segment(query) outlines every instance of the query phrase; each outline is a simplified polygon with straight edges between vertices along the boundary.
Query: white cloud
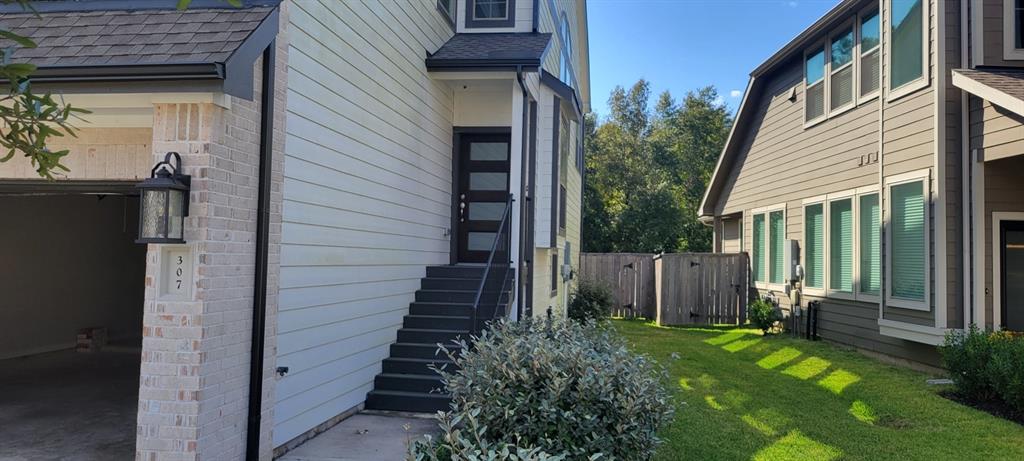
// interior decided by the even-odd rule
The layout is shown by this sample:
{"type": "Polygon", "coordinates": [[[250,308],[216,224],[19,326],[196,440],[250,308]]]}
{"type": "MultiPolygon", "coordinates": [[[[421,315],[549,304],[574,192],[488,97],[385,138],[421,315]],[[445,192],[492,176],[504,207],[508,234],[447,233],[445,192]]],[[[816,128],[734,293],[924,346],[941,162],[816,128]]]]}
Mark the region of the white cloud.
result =
{"type": "Polygon", "coordinates": [[[788,0],[787,5],[794,8],[798,6],[799,2],[797,1],[789,1],[788,0]]]}
{"type": "Polygon", "coordinates": [[[744,93],[740,90],[731,90],[730,93],[730,97],[733,98],[740,98],[743,94],[744,93]]]}

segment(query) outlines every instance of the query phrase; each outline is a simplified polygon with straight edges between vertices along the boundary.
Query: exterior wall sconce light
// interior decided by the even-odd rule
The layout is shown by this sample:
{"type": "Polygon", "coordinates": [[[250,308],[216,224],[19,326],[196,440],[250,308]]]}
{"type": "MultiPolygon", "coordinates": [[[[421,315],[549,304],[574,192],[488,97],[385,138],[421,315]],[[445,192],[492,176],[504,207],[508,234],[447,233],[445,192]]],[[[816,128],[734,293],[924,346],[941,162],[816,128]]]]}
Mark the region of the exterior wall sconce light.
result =
{"type": "Polygon", "coordinates": [[[139,237],[135,243],[181,244],[186,242],[183,237],[184,219],[188,214],[191,176],[181,174],[181,156],[176,152],[168,152],[164,159],[152,168],[151,177],[136,185],[141,194],[140,205],[139,237]]]}

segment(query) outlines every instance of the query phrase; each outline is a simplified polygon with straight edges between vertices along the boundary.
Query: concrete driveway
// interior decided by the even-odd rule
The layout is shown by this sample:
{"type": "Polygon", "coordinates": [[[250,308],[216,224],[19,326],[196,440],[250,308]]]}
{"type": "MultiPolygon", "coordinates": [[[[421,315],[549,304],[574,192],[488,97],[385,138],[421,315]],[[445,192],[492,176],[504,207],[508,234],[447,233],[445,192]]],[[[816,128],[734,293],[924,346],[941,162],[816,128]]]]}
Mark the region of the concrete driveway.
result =
{"type": "Polygon", "coordinates": [[[306,442],[279,458],[277,461],[405,461],[410,443],[426,434],[434,434],[438,432],[436,420],[430,415],[423,417],[409,417],[360,413],[346,419],[325,432],[306,442]]]}

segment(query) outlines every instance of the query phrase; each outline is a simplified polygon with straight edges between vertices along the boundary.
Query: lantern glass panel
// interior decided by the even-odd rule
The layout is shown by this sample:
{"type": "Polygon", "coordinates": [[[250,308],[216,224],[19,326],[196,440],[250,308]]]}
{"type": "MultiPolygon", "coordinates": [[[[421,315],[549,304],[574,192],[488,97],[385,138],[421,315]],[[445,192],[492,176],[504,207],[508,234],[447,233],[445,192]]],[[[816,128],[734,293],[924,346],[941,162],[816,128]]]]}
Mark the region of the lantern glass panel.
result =
{"type": "Polygon", "coordinates": [[[142,227],[141,238],[167,238],[167,224],[166,207],[168,195],[166,189],[151,189],[142,191],[142,227]]]}
{"type": "Polygon", "coordinates": [[[171,189],[168,196],[168,238],[177,239],[182,239],[183,235],[183,213],[184,191],[171,189]]]}

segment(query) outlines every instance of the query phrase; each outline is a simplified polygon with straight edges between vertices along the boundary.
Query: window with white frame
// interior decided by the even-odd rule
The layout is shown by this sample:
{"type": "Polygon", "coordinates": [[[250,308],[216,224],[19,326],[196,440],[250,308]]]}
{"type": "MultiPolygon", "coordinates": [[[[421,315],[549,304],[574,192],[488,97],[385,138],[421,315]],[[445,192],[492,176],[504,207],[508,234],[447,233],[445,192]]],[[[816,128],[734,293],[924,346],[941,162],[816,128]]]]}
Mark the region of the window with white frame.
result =
{"type": "Polygon", "coordinates": [[[881,33],[878,11],[861,15],[859,22],[860,38],[859,42],[860,50],[860,97],[867,97],[877,92],[880,87],[880,31],[881,33]]]}
{"type": "Polygon", "coordinates": [[[783,254],[786,228],[785,217],[785,204],[768,208],[753,211],[753,231],[752,239],[754,280],[760,284],[779,285],[783,284],[784,259],[783,254]]]}
{"type": "Polygon", "coordinates": [[[560,61],[560,80],[567,85],[571,87],[573,86],[571,71],[571,65],[573,57],[573,46],[570,26],[565,14],[563,13],[561,17],[560,34],[564,48],[560,61]]]}
{"type": "Polygon", "coordinates": [[[855,80],[854,67],[855,39],[854,29],[850,27],[833,36],[830,40],[829,86],[830,90],[830,111],[837,111],[855,104],[854,91],[855,80]]]}
{"type": "Polygon", "coordinates": [[[808,53],[805,57],[804,75],[805,93],[805,121],[810,123],[824,118],[826,113],[825,108],[825,56],[824,49],[819,47],[808,53]]]}
{"type": "Polygon", "coordinates": [[[854,291],[854,204],[852,196],[843,198],[829,200],[828,213],[829,217],[828,226],[829,241],[828,280],[828,292],[833,295],[852,295],[854,291]]]}
{"type": "Polygon", "coordinates": [[[804,210],[804,241],[803,245],[804,269],[804,287],[813,290],[824,290],[825,262],[825,210],[823,202],[819,201],[815,203],[805,203],[804,210]]]}
{"type": "Polygon", "coordinates": [[[466,3],[465,24],[467,28],[482,28],[513,27],[515,24],[515,0],[465,0],[466,3]]]}
{"type": "Polygon", "coordinates": [[[928,178],[927,174],[908,177],[888,178],[886,207],[888,223],[886,262],[887,272],[887,288],[886,292],[887,304],[897,307],[922,310],[930,310],[929,288],[929,221],[928,178]]]}
{"type": "Polygon", "coordinates": [[[881,286],[881,213],[878,193],[866,193],[858,196],[858,218],[859,222],[858,235],[858,249],[859,253],[858,270],[858,295],[873,296],[879,296],[881,286]]]}
{"type": "Polygon", "coordinates": [[[1024,0],[1003,0],[1004,5],[1003,26],[1004,59],[1011,60],[1020,60],[1024,59],[1024,0]]]}
{"type": "Polygon", "coordinates": [[[499,20],[508,18],[508,0],[473,0],[473,4],[472,17],[477,20],[499,20]]]}
{"type": "Polygon", "coordinates": [[[927,85],[926,79],[928,27],[927,29],[928,8],[924,0],[889,0],[889,27],[888,31],[889,55],[888,87],[891,96],[897,96],[903,93],[895,91],[906,87],[908,92],[917,86],[911,84],[917,82],[927,85]]]}
{"type": "Polygon", "coordinates": [[[455,21],[456,9],[455,10],[457,0],[437,0],[437,7],[439,11],[443,14],[450,24],[454,25],[455,21]]]}

